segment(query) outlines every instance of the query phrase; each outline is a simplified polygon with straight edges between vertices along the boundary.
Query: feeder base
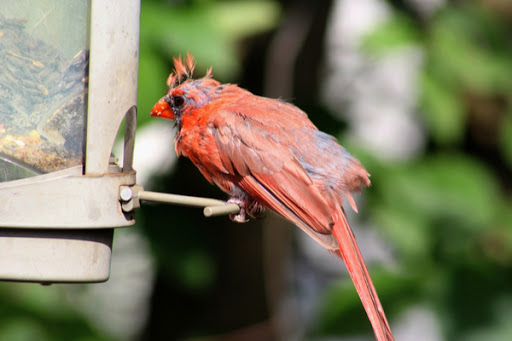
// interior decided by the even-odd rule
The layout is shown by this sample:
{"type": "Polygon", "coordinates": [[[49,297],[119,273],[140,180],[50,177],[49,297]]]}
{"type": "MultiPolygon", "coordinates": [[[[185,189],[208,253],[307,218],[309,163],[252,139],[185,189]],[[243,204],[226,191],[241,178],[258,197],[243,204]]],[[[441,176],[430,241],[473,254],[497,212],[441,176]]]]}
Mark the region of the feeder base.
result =
{"type": "Polygon", "coordinates": [[[113,229],[75,229],[71,230],[61,229],[50,230],[32,229],[18,229],[0,228],[0,280],[32,282],[39,282],[44,284],[70,282],[103,282],[109,279],[111,254],[113,238],[113,229]]]}

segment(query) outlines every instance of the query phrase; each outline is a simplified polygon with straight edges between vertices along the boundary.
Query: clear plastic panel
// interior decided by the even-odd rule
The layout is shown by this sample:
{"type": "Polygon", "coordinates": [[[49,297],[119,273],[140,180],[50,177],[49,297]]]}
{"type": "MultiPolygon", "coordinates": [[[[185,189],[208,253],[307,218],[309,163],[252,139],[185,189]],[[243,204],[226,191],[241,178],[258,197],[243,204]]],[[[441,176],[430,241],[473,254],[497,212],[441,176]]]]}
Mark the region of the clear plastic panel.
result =
{"type": "Polygon", "coordinates": [[[27,0],[0,0],[0,181],[8,181],[58,170],[82,164],[84,157],[87,104],[90,1],[44,0],[35,1],[27,0]]]}

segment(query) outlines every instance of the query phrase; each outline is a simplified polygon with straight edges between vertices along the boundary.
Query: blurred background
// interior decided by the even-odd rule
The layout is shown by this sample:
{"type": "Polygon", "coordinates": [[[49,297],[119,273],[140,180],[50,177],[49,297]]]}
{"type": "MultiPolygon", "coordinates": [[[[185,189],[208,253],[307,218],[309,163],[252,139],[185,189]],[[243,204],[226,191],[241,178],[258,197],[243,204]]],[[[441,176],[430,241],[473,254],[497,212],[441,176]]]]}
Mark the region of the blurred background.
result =
{"type": "MultiPolygon", "coordinates": [[[[358,197],[359,213],[348,215],[397,340],[512,340],[512,2],[504,0],[447,1],[443,0],[221,1],[206,0],[186,1],[142,0],[139,87],[139,117],[135,161],[139,182],[148,190],[226,199],[225,195],[207,182],[187,159],[175,160],[173,123],[149,118],[150,109],[166,90],[165,81],[172,68],[172,57],[190,51],[197,59],[196,75],[201,76],[210,65],[218,81],[235,83],[259,95],[282,98],[302,108],[319,128],[335,136],[364,164],[372,176],[372,186],[358,197]]],[[[0,283],[0,340],[205,340],[373,340],[373,332],[343,264],[294,227],[273,215],[239,226],[226,217],[204,218],[199,209],[146,204],[138,211],[136,227],[116,230],[111,279],[103,284],[42,286],[34,284],[0,283]]]]}

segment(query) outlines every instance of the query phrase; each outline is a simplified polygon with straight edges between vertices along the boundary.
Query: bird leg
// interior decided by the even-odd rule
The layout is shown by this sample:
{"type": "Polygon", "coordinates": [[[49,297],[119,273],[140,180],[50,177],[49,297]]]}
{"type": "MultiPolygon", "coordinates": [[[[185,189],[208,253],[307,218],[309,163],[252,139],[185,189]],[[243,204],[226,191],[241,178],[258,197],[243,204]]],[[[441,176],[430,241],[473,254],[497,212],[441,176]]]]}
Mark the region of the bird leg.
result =
{"type": "Polygon", "coordinates": [[[242,198],[238,197],[232,197],[226,202],[229,204],[235,204],[239,206],[240,210],[238,214],[230,214],[229,216],[232,221],[239,223],[244,223],[248,221],[248,219],[246,219],[246,203],[242,198]]]}

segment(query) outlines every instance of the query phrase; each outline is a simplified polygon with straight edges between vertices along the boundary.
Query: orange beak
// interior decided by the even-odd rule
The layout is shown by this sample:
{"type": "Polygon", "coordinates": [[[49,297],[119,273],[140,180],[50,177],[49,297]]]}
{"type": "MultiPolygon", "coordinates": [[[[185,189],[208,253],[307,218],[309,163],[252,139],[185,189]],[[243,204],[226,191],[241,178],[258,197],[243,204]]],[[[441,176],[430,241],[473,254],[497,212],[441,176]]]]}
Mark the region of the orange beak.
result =
{"type": "Polygon", "coordinates": [[[166,97],[162,97],[154,106],[151,112],[150,116],[155,117],[159,117],[171,120],[174,120],[174,113],[167,102],[163,99],[166,97]]]}

